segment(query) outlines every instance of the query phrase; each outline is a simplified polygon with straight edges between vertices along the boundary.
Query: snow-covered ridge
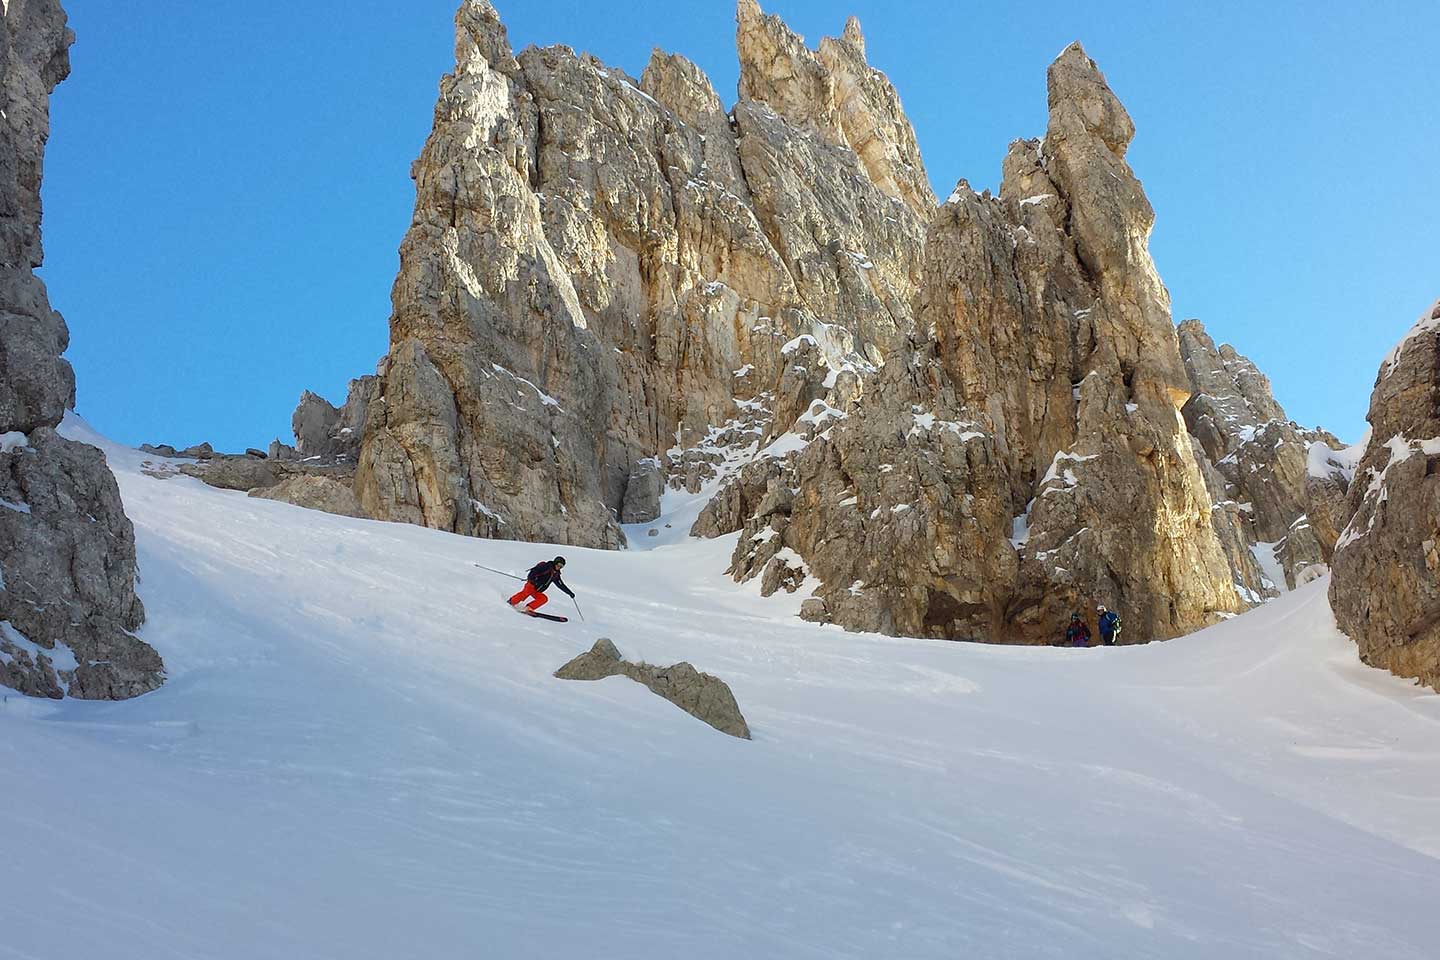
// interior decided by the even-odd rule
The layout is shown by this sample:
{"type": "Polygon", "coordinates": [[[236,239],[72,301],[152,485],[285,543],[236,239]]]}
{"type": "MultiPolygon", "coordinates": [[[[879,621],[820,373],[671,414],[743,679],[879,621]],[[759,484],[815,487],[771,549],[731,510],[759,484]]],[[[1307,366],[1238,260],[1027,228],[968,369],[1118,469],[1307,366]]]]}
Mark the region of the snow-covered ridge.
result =
{"type": "Polygon", "coordinates": [[[1382,362],[1381,366],[1382,376],[1388,376],[1394,369],[1408,345],[1422,335],[1431,332],[1440,331],[1440,300],[1437,300],[1427,311],[1423,312],[1418,320],[1406,334],[1391,350],[1382,362]]]}

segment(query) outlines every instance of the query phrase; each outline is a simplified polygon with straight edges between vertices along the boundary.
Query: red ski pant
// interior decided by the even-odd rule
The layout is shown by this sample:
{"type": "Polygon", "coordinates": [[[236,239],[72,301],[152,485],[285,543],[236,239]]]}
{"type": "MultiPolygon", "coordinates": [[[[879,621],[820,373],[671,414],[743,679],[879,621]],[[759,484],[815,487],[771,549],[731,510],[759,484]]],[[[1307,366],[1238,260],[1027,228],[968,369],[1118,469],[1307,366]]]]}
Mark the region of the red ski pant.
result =
{"type": "Polygon", "coordinates": [[[549,601],[545,593],[537,590],[533,584],[527,581],[523,589],[509,599],[510,605],[514,606],[522,602],[528,597],[532,599],[527,608],[532,611],[536,610],[549,601]]]}

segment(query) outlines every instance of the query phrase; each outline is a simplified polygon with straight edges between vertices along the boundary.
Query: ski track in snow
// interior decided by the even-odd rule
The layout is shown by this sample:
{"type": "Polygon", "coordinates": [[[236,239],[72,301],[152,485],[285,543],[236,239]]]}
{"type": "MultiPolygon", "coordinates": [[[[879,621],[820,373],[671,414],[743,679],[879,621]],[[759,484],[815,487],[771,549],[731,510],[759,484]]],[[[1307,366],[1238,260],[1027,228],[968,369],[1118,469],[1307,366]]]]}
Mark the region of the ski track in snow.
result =
{"type": "Polygon", "coordinates": [[[667,516],[626,530],[638,549],[611,553],[566,547],[568,577],[590,620],[562,625],[516,617],[502,605],[514,585],[471,564],[520,572],[555,549],[336,517],[137,471],[144,455],[105,442],[72,417],[64,433],[104,446],[137,529],[147,638],[165,657],[171,680],[158,692],[124,704],[8,698],[0,709],[0,773],[9,812],[0,956],[147,958],[591,957],[794,958],[1434,957],[1440,914],[1440,697],[1359,664],[1353,646],[1334,629],[1322,579],[1240,618],[1169,644],[1089,650],[996,647],[851,634],[794,619],[801,596],[766,600],[722,575],[735,538],[685,539],[701,499],[667,494],[667,516]],[[729,681],[756,737],[749,743],[722,736],[630,681],[560,682],[550,672],[604,635],[629,658],[665,664],[684,659],[729,681]]]}

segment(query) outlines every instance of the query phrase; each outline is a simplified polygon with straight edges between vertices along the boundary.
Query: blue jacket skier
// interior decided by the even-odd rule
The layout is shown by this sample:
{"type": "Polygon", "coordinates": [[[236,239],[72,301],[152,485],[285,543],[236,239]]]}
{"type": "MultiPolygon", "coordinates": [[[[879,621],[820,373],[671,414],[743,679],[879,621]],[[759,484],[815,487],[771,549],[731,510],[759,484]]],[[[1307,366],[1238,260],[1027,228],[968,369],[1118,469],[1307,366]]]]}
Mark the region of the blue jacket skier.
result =
{"type": "Polygon", "coordinates": [[[1117,641],[1121,626],[1121,619],[1118,614],[1103,605],[1096,607],[1099,615],[1097,624],[1102,644],[1107,645],[1114,645],[1117,641]]]}

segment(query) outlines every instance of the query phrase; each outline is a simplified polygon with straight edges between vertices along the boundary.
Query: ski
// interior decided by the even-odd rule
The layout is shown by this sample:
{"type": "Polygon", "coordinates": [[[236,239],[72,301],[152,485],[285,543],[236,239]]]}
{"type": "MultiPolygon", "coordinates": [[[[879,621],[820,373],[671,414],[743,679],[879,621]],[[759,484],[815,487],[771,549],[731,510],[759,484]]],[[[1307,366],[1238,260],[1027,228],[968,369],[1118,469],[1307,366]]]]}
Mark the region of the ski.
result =
{"type": "Polygon", "coordinates": [[[512,607],[512,609],[519,614],[532,617],[546,619],[551,621],[564,623],[569,621],[567,617],[526,610],[512,607]]]}

